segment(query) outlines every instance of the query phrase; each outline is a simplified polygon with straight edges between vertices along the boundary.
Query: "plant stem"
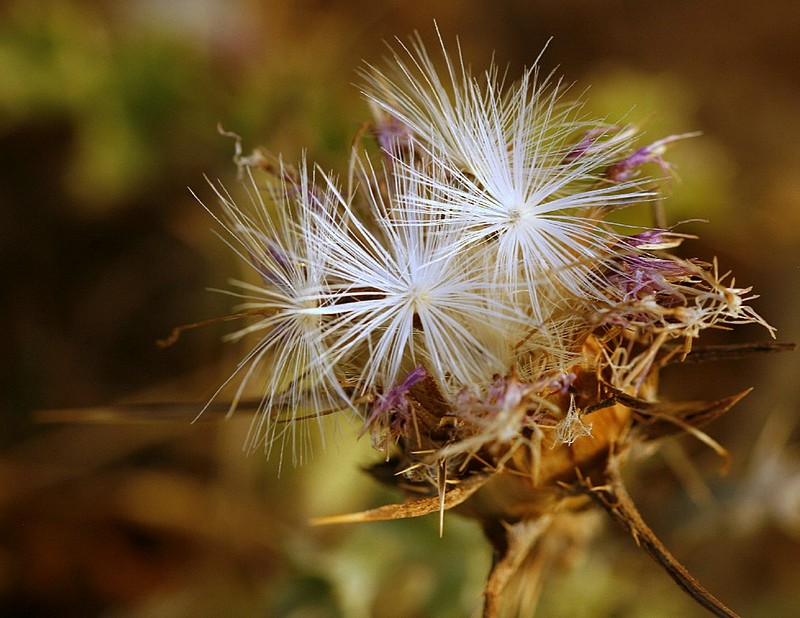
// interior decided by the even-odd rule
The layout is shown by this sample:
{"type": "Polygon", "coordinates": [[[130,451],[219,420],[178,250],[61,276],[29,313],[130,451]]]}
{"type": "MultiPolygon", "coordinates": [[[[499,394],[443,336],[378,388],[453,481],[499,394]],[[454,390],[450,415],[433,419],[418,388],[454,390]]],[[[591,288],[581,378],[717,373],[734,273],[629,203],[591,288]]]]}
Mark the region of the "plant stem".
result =
{"type": "Polygon", "coordinates": [[[669,551],[644,521],[624,485],[619,468],[619,456],[612,453],[609,457],[606,472],[608,485],[593,487],[589,479],[584,480],[582,490],[586,493],[616,521],[622,525],[631,535],[636,543],[646,551],[670,576],[678,585],[697,602],[715,616],[722,618],[739,618],[739,616],[705,589],[669,551]]]}

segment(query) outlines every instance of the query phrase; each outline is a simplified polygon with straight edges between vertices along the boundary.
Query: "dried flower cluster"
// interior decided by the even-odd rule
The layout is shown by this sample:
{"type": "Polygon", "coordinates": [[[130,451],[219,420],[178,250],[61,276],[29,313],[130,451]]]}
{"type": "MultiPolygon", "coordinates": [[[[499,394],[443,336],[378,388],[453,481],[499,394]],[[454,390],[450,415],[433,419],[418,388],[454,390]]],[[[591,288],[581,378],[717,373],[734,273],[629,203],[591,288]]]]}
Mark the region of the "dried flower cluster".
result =
{"type": "MultiPolygon", "coordinates": [[[[350,521],[414,516],[454,508],[482,520],[498,556],[486,590],[486,616],[496,615],[520,546],[535,552],[538,542],[594,500],[642,539],[649,533],[627,500],[616,469],[629,444],[687,430],[717,447],[700,429],[735,403],[743,394],[719,401],[666,404],[657,398],[657,371],[666,364],[693,358],[693,342],[704,329],[764,321],[746,304],[753,297],[713,264],[667,254],[686,237],[670,229],[632,229],[610,223],[609,215],[622,208],[656,202],[670,167],[662,157],[674,135],[640,148],[637,129],[585,117],[580,103],[565,101],[563,84],[534,66],[509,85],[495,65],[480,76],[442,50],[440,71],[417,37],[394,53],[385,70],[369,66],[363,72],[364,92],[375,114],[369,126],[374,142],[358,136],[345,182],[304,162],[294,168],[258,152],[237,161],[250,176],[257,167],[269,171],[270,182],[253,192],[249,206],[237,205],[226,191],[217,187],[230,246],[259,274],[258,283],[237,283],[241,314],[255,319],[231,339],[255,333],[261,337],[230,379],[239,385],[231,409],[255,383],[262,394],[247,446],[290,454],[299,462],[308,457],[308,427],[334,411],[354,415],[382,453],[397,485],[416,491],[416,500],[329,521],[350,521]]],[[[729,611],[697,586],[695,595],[715,613],[729,611]]],[[[656,540],[651,552],[661,562],[673,560],[656,540]]],[[[684,588],[692,588],[690,576],[672,574],[684,588]]]]}

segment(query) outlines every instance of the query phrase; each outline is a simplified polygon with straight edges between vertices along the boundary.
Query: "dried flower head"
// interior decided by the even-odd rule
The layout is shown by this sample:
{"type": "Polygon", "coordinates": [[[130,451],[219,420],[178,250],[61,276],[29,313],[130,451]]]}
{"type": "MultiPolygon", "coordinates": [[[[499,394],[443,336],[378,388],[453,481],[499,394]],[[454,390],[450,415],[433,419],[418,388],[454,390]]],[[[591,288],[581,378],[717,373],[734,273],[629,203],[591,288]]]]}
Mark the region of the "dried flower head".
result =
{"type": "Polygon", "coordinates": [[[239,208],[223,187],[213,187],[223,210],[222,218],[218,220],[228,234],[228,244],[257,274],[259,283],[233,281],[237,291],[230,293],[242,300],[237,310],[258,319],[228,336],[234,342],[254,333],[265,333],[256,346],[242,359],[233,375],[218,389],[217,394],[232,380],[240,379],[229,409],[235,410],[249,383],[256,382],[262,395],[248,438],[248,450],[263,445],[268,454],[277,443],[282,457],[287,445],[295,461],[304,461],[309,443],[297,418],[309,414],[319,422],[323,410],[352,407],[336,373],[325,329],[323,307],[328,301],[325,250],[316,233],[315,213],[329,209],[337,197],[332,193],[318,190],[306,166],[302,164],[295,178],[281,165],[280,182],[270,188],[266,196],[257,191],[251,194],[250,209],[239,208]]]}
{"type": "Polygon", "coordinates": [[[627,234],[607,220],[616,209],[655,201],[660,178],[670,170],[664,156],[667,145],[686,135],[667,137],[640,148],[637,129],[585,117],[580,103],[567,102],[561,82],[531,66],[517,83],[507,85],[494,64],[479,78],[472,75],[459,52],[453,61],[441,41],[441,74],[418,37],[395,53],[384,70],[369,65],[364,72],[364,91],[376,116],[372,126],[378,147],[357,143],[350,168],[353,191],[343,191],[333,176],[301,164],[296,174],[256,156],[238,158],[243,169],[266,168],[268,181],[245,209],[216,188],[231,246],[257,273],[259,282],[236,284],[244,313],[256,320],[231,336],[234,340],[253,333],[261,337],[230,379],[240,378],[232,410],[248,385],[259,384],[261,400],[249,444],[306,454],[298,423],[340,410],[355,412],[401,486],[416,486],[416,500],[325,521],[356,521],[409,517],[454,508],[481,521],[498,555],[486,589],[486,616],[497,616],[506,583],[523,550],[536,552],[542,537],[563,534],[563,518],[594,501],[631,531],[687,591],[719,615],[734,615],[690,578],[645,526],[625,492],[617,469],[630,445],[686,430],[723,452],[701,429],[733,405],[744,393],[714,402],[665,403],[658,398],[658,372],[668,364],[704,355],[693,343],[705,329],[749,323],[766,325],[747,303],[754,297],[711,263],[671,255],[685,236],[659,227],[627,234]]]}

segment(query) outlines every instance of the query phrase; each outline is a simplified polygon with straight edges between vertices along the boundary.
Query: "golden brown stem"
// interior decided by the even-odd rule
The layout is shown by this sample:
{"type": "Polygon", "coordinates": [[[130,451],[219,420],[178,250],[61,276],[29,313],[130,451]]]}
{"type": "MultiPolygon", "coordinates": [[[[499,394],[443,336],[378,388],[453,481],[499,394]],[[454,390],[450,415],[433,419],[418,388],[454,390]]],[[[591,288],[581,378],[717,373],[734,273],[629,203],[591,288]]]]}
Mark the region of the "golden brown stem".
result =
{"type": "MultiPolygon", "coordinates": [[[[493,562],[484,593],[484,603],[483,618],[499,618],[502,606],[503,593],[513,575],[517,573],[521,564],[528,556],[551,522],[551,515],[545,515],[534,521],[524,521],[513,524],[497,521],[484,521],[484,533],[491,543],[494,551],[493,562]]],[[[527,586],[538,586],[538,581],[526,581],[527,586]]]]}

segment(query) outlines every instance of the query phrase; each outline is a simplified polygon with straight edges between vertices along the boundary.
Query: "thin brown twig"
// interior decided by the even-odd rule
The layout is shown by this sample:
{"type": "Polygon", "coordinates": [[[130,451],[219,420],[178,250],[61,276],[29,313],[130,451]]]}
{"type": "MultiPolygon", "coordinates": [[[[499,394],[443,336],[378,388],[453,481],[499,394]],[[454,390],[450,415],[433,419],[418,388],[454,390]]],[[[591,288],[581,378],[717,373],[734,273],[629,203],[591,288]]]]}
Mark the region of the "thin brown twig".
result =
{"type": "Polygon", "coordinates": [[[740,618],[737,614],[706,590],[669,551],[644,521],[624,485],[619,468],[619,456],[612,453],[609,457],[606,469],[606,484],[601,486],[592,486],[590,478],[582,479],[581,491],[589,496],[615,520],[623,526],[631,535],[636,543],[646,551],[670,576],[678,585],[698,603],[715,616],[722,618],[740,618]]]}
{"type": "Polygon", "coordinates": [[[162,349],[170,347],[176,343],[182,334],[185,331],[221,322],[230,321],[247,317],[269,315],[269,312],[262,309],[255,309],[236,313],[231,315],[221,316],[193,323],[174,327],[171,332],[167,337],[157,340],[156,345],[162,349]]]}

